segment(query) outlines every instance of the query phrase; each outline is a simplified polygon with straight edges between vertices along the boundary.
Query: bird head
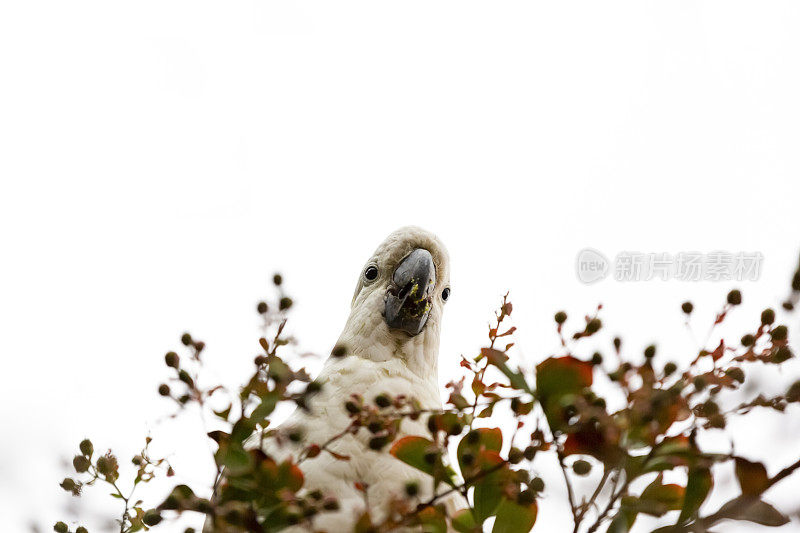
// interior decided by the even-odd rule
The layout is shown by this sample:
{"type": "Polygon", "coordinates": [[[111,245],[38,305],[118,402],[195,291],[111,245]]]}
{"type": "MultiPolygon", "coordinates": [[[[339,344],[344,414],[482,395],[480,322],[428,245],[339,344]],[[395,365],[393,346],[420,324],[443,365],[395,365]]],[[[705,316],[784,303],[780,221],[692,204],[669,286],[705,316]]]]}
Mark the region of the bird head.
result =
{"type": "Polygon", "coordinates": [[[438,351],[440,323],[444,306],[450,294],[449,259],[445,247],[435,235],[418,227],[408,226],[393,232],[378,247],[361,270],[351,306],[351,314],[341,340],[357,351],[369,350],[370,359],[382,359],[392,357],[415,358],[414,353],[424,352],[428,359],[435,357],[438,351]]]}

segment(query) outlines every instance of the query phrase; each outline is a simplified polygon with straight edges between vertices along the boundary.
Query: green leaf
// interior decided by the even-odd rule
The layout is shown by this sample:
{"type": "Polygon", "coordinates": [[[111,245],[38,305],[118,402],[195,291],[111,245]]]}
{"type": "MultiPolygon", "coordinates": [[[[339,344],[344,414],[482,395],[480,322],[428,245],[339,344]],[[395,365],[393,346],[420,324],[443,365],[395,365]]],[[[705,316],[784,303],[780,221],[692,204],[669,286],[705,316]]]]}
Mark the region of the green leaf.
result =
{"type": "Polygon", "coordinates": [[[255,408],[250,416],[250,419],[257,424],[267,418],[274,410],[280,398],[280,392],[273,390],[261,396],[259,405],[255,408]]]}
{"type": "Polygon", "coordinates": [[[681,509],[685,493],[685,488],[675,484],[663,484],[663,474],[659,473],[655,480],[649,485],[644,490],[640,496],[637,511],[656,516],[661,516],[671,510],[677,510],[681,509]]]}
{"type": "Polygon", "coordinates": [[[422,510],[418,515],[419,521],[422,527],[421,530],[424,533],[447,533],[447,524],[444,512],[440,507],[429,506],[422,510]]]}
{"type": "Polygon", "coordinates": [[[481,355],[487,358],[487,360],[507,377],[512,388],[532,393],[532,391],[529,386],[522,373],[511,369],[507,364],[508,356],[504,353],[498,350],[491,348],[482,348],[481,355]]]}
{"type": "Polygon", "coordinates": [[[423,437],[415,436],[406,436],[396,441],[392,446],[390,450],[390,454],[407,464],[429,475],[433,475],[436,462],[431,462],[429,453],[436,453],[436,447],[432,441],[423,437]]]}
{"type": "Polygon", "coordinates": [[[232,407],[232,405],[228,405],[226,409],[218,411],[213,411],[215,415],[223,420],[227,421],[231,411],[232,407]]]}
{"type": "Polygon", "coordinates": [[[682,524],[694,517],[707,497],[713,485],[713,479],[709,468],[701,467],[689,468],[688,478],[683,505],[681,511],[677,524],[682,524]]]}
{"type": "Polygon", "coordinates": [[[494,514],[503,497],[504,491],[504,481],[508,470],[497,466],[504,462],[500,455],[496,451],[490,450],[483,450],[478,457],[478,463],[479,471],[483,472],[494,469],[490,474],[482,475],[474,485],[474,511],[476,520],[482,524],[485,519],[494,514]]]}
{"type": "Polygon", "coordinates": [[[506,498],[503,498],[497,509],[497,517],[491,533],[528,533],[533,527],[535,523],[538,511],[536,502],[526,506],[521,505],[506,498]]]}
{"type": "Polygon", "coordinates": [[[498,428],[479,428],[472,430],[462,437],[457,448],[457,458],[462,474],[466,477],[471,477],[476,473],[478,466],[478,461],[481,451],[486,450],[494,451],[499,453],[502,447],[502,431],[498,428]]]}
{"type": "Polygon", "coordinates": [[[637,513],[631,509],[621,508],[611,521],[607,530],[605,531],[608,533],[627,533],[633,525],[635,521],[637,513]]]}
{"type": "Polygon", "coordinates": [[[564,414],[564,404],[570,401],[571,397],[578,394],[591,385],[593,380],[593,367],[590,362],[581,361],[571,356],[550,357],[536,366],[536,378],[537,394],[551,428],[555,430],[562,428],[567,420],[564,414]]]}
{"type": "Polygon", "coordinates": [[[451,522],[454,529],[460,533],[480,533],[481,530],[479,526],[476,522],[471,510],[467,508],[468,509],[462,509],[456,512],[451,519],[451,522]]]}

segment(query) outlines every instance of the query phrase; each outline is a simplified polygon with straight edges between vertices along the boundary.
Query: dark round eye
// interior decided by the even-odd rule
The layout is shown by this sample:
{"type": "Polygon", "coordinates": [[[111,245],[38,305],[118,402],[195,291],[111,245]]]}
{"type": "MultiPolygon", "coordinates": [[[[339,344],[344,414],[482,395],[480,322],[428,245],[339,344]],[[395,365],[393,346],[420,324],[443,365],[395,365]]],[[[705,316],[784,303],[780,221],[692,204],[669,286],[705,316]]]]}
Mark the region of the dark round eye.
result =
{"type": "Polygon", "coordinates": [[[378,275],[378,271],[377,267],[374,266],[370,266],[365,270],[364,275],[365,279],[371,281],[376,279],[378,275]]]}
{"type": "Polygon", "coordinates": [[[449,298],[450,294],[450,288],[445,288],[442,293],[442,299],[445,301],[449,298]]]}

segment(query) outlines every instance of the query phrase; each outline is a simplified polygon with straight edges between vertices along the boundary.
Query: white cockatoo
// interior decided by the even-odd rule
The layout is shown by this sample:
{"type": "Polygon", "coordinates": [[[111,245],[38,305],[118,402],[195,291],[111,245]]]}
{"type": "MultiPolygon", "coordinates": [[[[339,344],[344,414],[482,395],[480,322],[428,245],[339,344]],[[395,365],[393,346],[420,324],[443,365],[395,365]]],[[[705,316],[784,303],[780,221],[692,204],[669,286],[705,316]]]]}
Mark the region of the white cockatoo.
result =
{"type": "MultiPolygon", "coordinates": [[[[449,261],[446,249],[435,235],[418,227],[408,226],[391,233],[369,259],[359,273],[349,317],[335,346],[344,348],[345,356],[328,358],[316,379],[323,387],[308,403],[308,410],[297,409],[281,427],[287,431],[297,431],[303,436],[301,442],[278,445],[271,438],[263,446],[265,452],[278,459],[297,454],[310,443],[322,444],[349,427],[350,417],[343,404],[356,392],[369,402],[381,394],[415,397],[422,409],[435,410],[443,408],[436,374],[443,309],[450,293],[449,261]]],[[[325,452],[303,461],[300,466],[305,476],[304,489],[320,491],[339,499],[339,511],[320,513],[314,520],[314,529],[335,532],[352,531],[356,521],[365,508],[365,495],[354,486],[357,481],[365,486],[370,515],[376,522],[386,516],[391,500],[403,497],[406,484],[418,480],[420,502],[429,499],[434,491],[429,476],[391,456],[386,450],[373,451],[368,444],[372,434],[364,427],[355,434],[348,434],[328,445],[331,450],[350,459],[340,460],[325,452]]],[[[398,437],[409,435],[430,436],[424,416],[415,421],[407,418],[402,421],[398,437]]],[[[463,506],[460,494],[451,493],[443,503],[452,511],[463,506]]],[[[290,531],[304,531],[301,527],[290,531]]]]}

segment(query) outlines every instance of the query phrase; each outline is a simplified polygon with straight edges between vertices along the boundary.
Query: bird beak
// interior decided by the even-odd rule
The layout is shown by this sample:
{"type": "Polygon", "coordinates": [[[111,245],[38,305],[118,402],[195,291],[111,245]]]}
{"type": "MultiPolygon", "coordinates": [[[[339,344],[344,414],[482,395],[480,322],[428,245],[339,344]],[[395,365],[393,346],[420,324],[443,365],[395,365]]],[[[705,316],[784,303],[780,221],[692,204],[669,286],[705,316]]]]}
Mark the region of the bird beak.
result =
{"type": "Polygon", "coordinates": [[[435,267],[430,252],[424,249],[416,249],[404,258],[394,271],[393,276],[385,297],[385,306],[384,317],[389,328],[402,330],[413,336],[421,332],[426,324],[431,308],[432,295],[436,281],[435,267]]]}

